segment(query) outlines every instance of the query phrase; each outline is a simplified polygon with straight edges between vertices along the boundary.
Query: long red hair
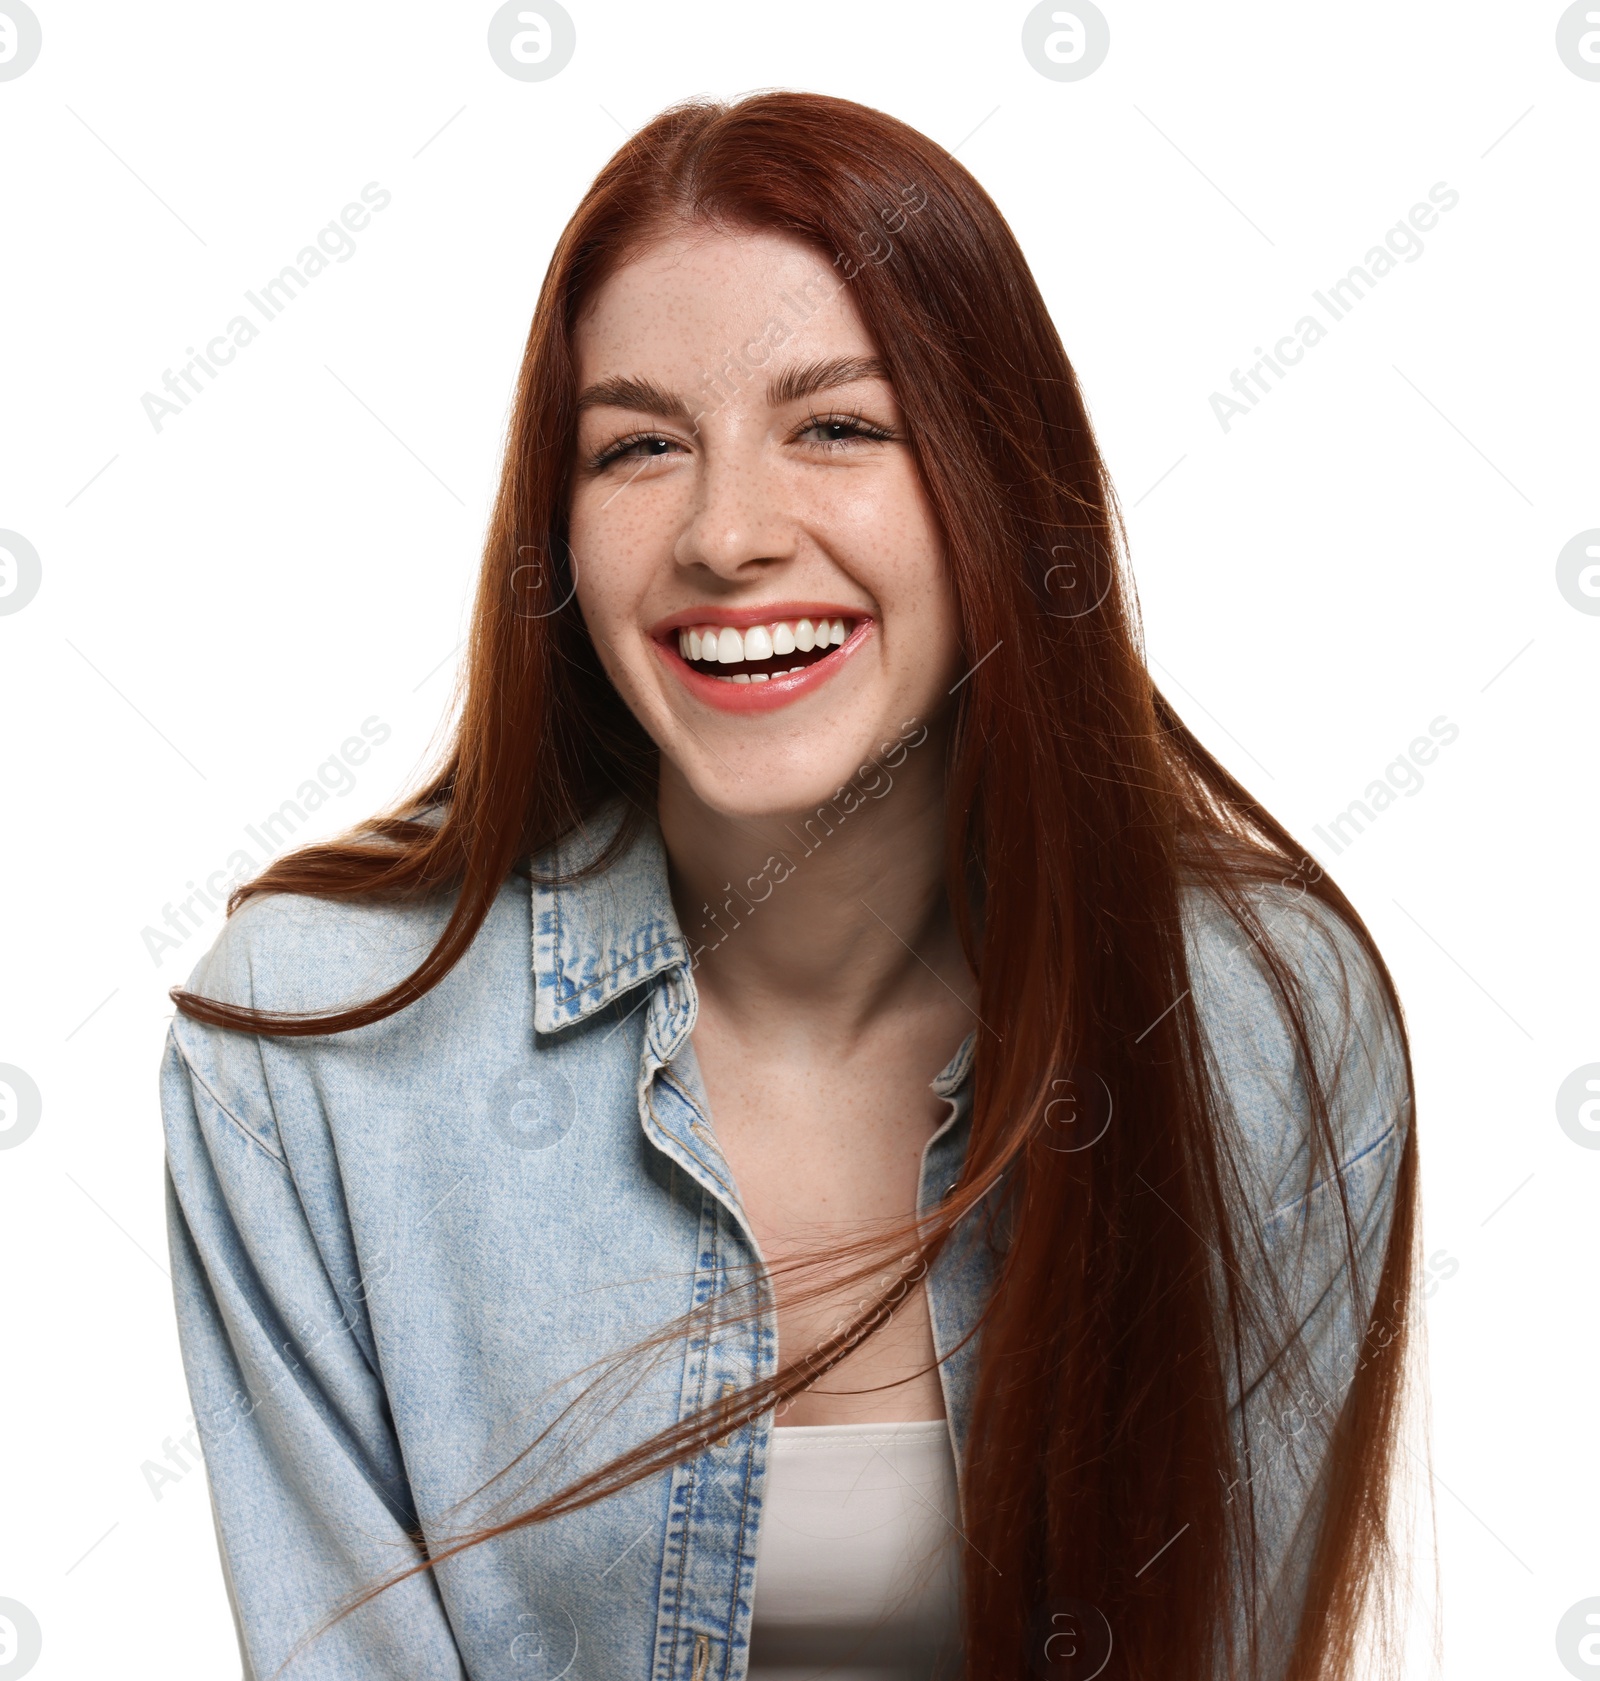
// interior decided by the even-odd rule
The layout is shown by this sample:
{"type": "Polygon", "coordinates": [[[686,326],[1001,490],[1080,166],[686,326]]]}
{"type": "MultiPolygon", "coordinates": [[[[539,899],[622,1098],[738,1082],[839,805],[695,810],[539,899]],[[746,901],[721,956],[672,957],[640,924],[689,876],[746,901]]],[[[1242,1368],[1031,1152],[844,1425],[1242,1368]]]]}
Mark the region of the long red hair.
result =
{"type": "MultiPolygon", "coordinates": [[[[807,242],[834,263],[891,377],[946,550],[971,677],[957,690],[948,767],[948,891],[980,986],[978,1034],[969,1150],[959,1184],[938,1210],[862,1252],[864,1278],[891,1252],[931,1261],[960,1222],[1005,1208],[1005,1239],[982,1329],[966,1463],[965,1675],[1007,1681],[1041,1668],[1041,1616],[1065,1600],[1095,1606],[1114,1634],[1107,1678],[1212,1674],[1252,1674],[1255,1639],[1234,1643],[1230,1609],[1254,1582],[1255,1524],[1228,1427],[1228,1384],[1255,1326],[1295,1369],[1295,1334],[1236,1281],[1260,1251],[1241,1206],[1226,1114],[1209,1078],[1187,964],[1180,896],[1193,883],[1213,891],[1263,955],[1300,1054],[1313,1122],[1310,1173],[1326,1178],[1336,1164],[1328,1091],[1296,971],[1257,914],[1254,886],[1286,883],[1348,925],[1400,1021],[1392,980],[1359,916],[1279,823],[1199,744],[1152,682],[1144,663],[1119,514],[1071,366],[1018,245],[996,206],[963,167],[919,132],[876,110],[819,95],[772,93],[670,108],[625,143],[601,172],[557,244],[534,314],[475,605],[460,718],[441,770],[407,801],[347,836],[285,856],[235,892],[229,908],[256,894],[449,899],[452,911],[433,949],[405,981],[361,1006],[314,1016],[273,1015],[174,990],[183,1013],[219,1027],[280,1036],[342,1032],[398,1012],[445,976],[468,948],[504,880],[615,795],[630,809],[617,844],[652,811],[656,751],[602,672],[572,595],[566,521],[575,432],[574,322],[605,277],[664,231],[695,223],[778,231],[807,242]],[[1110,1091],[1116,1121],[1092,1149],[1049,1149],[1050,1103],[1087,1070],[1110,1091]]],[[[1406,1126],[1392,1224],[1358,1368],[1329,1435],[1320,1534],[1286,1676],[1292,1681],[1351,1675],[1358,1632],[1394,1565],[1388,1513],[1413,1279],[1417,1148],[1406,1126]]],[[[883,1319],[877,1300],[815,1351],[505,1522],[448,1540],[413,1569],[658,1473],[813,1382],[883,1319]]]]}

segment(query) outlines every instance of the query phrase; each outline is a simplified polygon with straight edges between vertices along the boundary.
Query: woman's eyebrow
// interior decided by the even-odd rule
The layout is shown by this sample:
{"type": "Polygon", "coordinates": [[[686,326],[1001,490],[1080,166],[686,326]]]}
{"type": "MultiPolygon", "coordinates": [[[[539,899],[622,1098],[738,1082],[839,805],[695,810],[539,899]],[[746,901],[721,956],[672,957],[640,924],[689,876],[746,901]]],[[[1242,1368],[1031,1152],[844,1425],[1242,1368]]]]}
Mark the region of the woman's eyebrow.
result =
{"type": "Polygon", "coordinates": [[[577,412],[596,406],[613,406],[686,422],[691,420],[690,410],[684,401],[650,380],[628,376],[612,376],[590,385],[581,392],[577,400],[577,412]]]}
{"type": "Polygon", "coordinates": [[[767,395],[769,405],[775,407],[836,387],[867,379],[888,379],[888,373],[882,362],[873,356],[820,360],[794,366],[775,376],[768,382],[767,395]]]}
{"type": "MultiPolygon", "coordinates": [[[[875,357],[847,357],[817,360],[791,367],[769,379],[766,395],[769,406],[778,407],[829,389],[868,379],[889,379],[885,365],[875,357]]],[[[596,406],[618,407],[692,424],[695,418],[686,401],[648,378],[614,375],[591,384],[580,393],[576,406],[579,413],[596,406]]]]}

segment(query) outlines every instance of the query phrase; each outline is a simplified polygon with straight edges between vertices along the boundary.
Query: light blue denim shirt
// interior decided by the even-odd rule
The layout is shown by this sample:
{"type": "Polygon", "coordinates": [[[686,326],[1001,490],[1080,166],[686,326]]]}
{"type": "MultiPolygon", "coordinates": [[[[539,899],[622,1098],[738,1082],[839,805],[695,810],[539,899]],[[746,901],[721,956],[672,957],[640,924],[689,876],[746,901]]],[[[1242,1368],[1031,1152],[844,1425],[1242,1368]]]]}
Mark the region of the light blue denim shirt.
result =
{"type": "MultiPolygon", "coordinates": [[[[722,1393],[774,1372],[779,1351],[771,1313],[665,1346],[625,1390],[563,1419],[589,1368],[705,1302],[760,1261],[691,1053],[697,999],[689,948],[675,921],[659,833],[652,826],[603,874],[566,886],[508,880],[465,958],[435,989],[393,1018],[343,1035],[272,1040],[174,1020],[161,1073],[177,1320],[247,1678],[266,1681],[297,1641],[348,1595],[418,1558],[409,1528],[436,1538],[490,1512],[487,1495],[444,1517],[551,1426],[555,1434],[522,1467],[546,1494],[722,1393]]],[[[477,1547],[383,1594],[302,1652],[285,1680],[480,1681],[740,1681],[746,1670],[770,1416],[677,1467],[592,1506],[477,1547]]],[[[1185,903],[1195,998],[1224,1093],[1237,1120],[1269,1253],[1306,1327],[1316,1401],[1291,1418],[1254,1370],[1235,1393],[1234,1425],[1251,1429],[1249,1490],[1262,1514],[1267,1609],[1290,1614],[1315,1526],[1320,1429],[1348,1382],[1388,1228],[1408,1094],[1395,1026],[1347,929],[1288,889],[1264,907],[1296,962],[1330,1046],[1354,1045],[1336,1113],[1343,1173],[1366,1276],[1362,1295],[1349,1288],[1337,1194],[1329,1180],[1307,1195],[1303,1080],[1267,980],[1221,910],[1194,890],[1185,903]]],[[[207,996],[283,1011],[322,1010],[372,997],[417,965],[442,927],[445,909],[265,896],[232,917],[187,984],[207,996]]],[[[977,1342],[957,1351],[987,1297],[994,1256],[976,1234],[959,1232],[926,1281],[951,1439],[959,1465],[969,1424],[977,1342]]],[[[972,1038],[932,1081],[950,1112],[923,1150],[920,1205],[933,1205],[957,1177],[967,1143],[972,1038]]],[[[606,816],[556,850],[568,867],[608,834],[606,816]]]]}

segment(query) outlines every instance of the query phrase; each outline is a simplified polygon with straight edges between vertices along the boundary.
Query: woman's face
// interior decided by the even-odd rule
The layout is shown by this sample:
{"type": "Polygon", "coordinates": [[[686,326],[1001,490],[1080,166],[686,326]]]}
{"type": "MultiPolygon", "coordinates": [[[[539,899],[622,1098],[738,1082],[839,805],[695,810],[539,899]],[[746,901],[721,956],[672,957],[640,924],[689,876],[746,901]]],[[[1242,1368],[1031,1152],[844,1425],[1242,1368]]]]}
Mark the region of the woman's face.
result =
{"type": "Polygon", "coordinates": [[[938,716],[959,673],[958,639],[940,532],[924,494],[894,396],[839,271],[806,245],[776,234],[692,231],[665,239],[619,269],[598,292],[576,332],[580,413],[570,523],[578,602],[607,673],[663,754],[663,777],[678,777],[710,809],[747,818],[796,812],[829,799],[871,762],[938,716]]]}

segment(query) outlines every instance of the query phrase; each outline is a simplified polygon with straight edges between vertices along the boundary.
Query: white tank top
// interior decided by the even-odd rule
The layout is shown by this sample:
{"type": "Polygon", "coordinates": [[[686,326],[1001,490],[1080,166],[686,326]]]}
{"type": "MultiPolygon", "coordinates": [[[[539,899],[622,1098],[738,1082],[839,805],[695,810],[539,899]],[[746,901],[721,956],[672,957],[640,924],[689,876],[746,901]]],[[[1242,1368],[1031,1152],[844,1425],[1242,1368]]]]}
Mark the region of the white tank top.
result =
{"type": "Polygon", "coordinates": [[[773,1429],[758,1542],[749,1681],[932,1681],[959,1674],[960,1535],[955,1466],[945,1419],[864,1425],[780,1426],[773,1429]]]}

